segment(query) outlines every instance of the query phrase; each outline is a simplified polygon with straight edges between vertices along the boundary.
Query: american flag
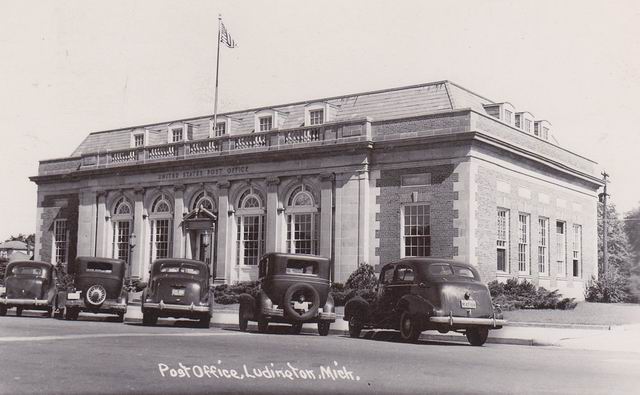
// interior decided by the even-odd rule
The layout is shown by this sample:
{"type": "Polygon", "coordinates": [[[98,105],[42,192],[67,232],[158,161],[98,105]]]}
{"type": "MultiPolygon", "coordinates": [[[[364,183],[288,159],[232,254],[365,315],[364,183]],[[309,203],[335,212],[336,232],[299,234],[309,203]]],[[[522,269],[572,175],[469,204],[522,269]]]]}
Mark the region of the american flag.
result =
{"type": "Polygon", "coordinates": [[[224,43],[227,47],[231,48],[235,48],[237,45],[227,30],[224,24],[224,23],[221,22],[220,35],[220,42],[224,43]]]}

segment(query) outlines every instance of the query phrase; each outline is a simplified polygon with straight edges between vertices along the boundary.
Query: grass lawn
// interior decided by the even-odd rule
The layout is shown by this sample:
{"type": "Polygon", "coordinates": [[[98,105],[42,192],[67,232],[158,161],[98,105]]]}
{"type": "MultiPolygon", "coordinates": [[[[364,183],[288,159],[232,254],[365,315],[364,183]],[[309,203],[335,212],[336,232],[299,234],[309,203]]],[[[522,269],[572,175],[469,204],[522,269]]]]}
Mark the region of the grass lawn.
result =
{"type": "Polygon", "coordinates": [[[612,304],[598,303],[580,302],[574,310],[521,310],[505,311],[504,315],[506,319],[512,322],[527,322],[561,324],[580,324],[603,325],[616,325],[640,323],[640,305],[636,304],[612,304]]]}

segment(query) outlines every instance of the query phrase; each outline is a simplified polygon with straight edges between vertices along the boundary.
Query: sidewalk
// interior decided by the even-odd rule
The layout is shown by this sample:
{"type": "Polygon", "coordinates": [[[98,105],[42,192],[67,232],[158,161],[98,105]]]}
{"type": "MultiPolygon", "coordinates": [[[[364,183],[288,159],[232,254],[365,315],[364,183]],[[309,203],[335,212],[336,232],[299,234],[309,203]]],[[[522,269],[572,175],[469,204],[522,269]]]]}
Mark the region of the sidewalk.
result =
{"type": "MultiPolygon", "coordinates": [[[[608,327],[600,325],[596,326],[582,325],[561,325],[553,326],[548,324],[524,323],[517,323],[513,325],[508,325],[499,330],[490,331],[487,343],[535,346],[552,346],[576,349],[607,351],[632,352],[640,353],[640,324],[608,327]]],[[[211,326],[222,328],[238,328],[238,312],[233,310],[215,310],[211,322],[211,326]]],[[[442,334],[429,330],[421,335],[420,340],[427,341],[468,342],[464,335],[453,332],[442,334]]],[[[334,335],[348,335],[348,325],[340,315],[332,325],[330,333],[334,335]]],[[[126,323],[138,323],[142,321],[142,315],[139,306],[130,305],[125,318],[126,323]]],[[[317,328],[315,324],[304,324],[302,332],[307,333],[317,333],[317,328]]]]}

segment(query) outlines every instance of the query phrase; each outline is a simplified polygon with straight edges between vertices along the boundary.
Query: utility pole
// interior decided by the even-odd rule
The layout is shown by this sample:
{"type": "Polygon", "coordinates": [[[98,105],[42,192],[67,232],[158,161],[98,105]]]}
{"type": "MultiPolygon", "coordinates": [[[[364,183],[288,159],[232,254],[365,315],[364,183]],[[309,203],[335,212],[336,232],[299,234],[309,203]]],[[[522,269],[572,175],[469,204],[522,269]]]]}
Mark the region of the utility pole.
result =
{"type": "Polygon", "coordinates": [[[603,262],[602,269],[603,275],[606,275],[608,268],[608,238],[607,215],[607,196],[608,198],[607,190],[607,186],[609,174],[604,171],[600,174],[603,176],[604,186],[604,190],[602,194],[600,194],[601,200],[603,204],[603,262]]]}

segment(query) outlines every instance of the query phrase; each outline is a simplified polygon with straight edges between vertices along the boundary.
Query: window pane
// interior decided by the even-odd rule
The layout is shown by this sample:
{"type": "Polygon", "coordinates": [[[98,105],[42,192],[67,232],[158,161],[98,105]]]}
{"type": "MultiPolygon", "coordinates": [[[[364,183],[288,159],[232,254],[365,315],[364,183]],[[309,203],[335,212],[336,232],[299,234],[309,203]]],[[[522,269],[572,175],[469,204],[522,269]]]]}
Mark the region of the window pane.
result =
{"type": "Polygon", "coordinates": [[[405,257],[417,256],[430,256],[430,230],[429,205],[409,205],[404,207],[404,214],[403,218],[404,222],[403,230],[404,254],[405,257]]]}

